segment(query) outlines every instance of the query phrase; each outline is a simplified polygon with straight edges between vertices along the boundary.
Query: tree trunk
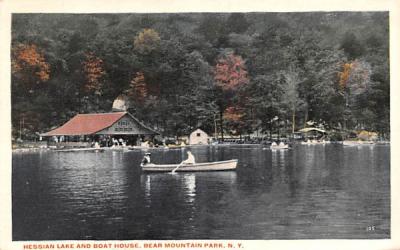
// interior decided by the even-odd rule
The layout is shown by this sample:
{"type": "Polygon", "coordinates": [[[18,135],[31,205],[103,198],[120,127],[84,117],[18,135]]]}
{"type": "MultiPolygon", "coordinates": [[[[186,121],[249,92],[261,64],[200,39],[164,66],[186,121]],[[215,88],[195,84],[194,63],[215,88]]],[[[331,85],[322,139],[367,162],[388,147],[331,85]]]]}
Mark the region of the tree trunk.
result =
{"type": "Polygon", "coordinates": [[[304,127],[308,126],[307,125],[308,117],[308,106],[306,103],[305,116],[304,123],[304,127]]]}
{"type": "Polygon", "coordinates": [[[220,109],[220,124],[221,136],[221,140],[224,141],[224,137],[223,126],[223,110],[221,106],[220,109]]]}
{"type": "Polygon", "coordinates": [[[270,142],[272,139],[272,130],[273,130],[272,126],[272,122],[270,122],[269,131],[269,136],[270,142]]]}
{"type": "Polygon", "coordinates": [[[297,110],[293,109],[292,120],[292,134],[294,134],[295,130],[295,119],[296,111],[297,110]]]}
{"type": "Polygon", "coordinates": [[[278,124],[278,140],[280,140],[280,128],[278,124]]]}
{"type": "Polygon", "coordinates": [[[214,136],[217,141],[218,141],[218,137],[217,126],[217,122],[215,117],[215,113],[214,116],[214,136]]]}

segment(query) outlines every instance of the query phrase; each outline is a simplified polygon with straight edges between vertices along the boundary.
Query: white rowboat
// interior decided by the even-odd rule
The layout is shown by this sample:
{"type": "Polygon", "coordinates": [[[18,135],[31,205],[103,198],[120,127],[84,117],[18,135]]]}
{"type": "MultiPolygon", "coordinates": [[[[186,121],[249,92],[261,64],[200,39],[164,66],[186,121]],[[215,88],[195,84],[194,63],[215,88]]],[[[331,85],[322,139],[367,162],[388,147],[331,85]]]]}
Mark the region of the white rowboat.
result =
{"type": "Polygon", "coordinates": [[[149,164],[141,165],[143,171],[148,172],[170,172],[176,169],[176,172],[184,172],[207,171],[215,171],[232,170],[236,170],[238,159],[231,160],[214,162],[210,162],[190,164],[164,164],[160,165],[151,163],[149,164]]]}
{"type": "Polygon", "coordinates": [[[60,152],[104,152],[105,149],[103,148],[72,148],[70,149],[56,149],[53,151],[60,152]]]}
{"type": "Polygon", "coordinates": [[[271,146],[270,149],[273,150],[282,150],[289,149],[289,146],[288,145],[278,146],[280,145],[276,146],[271,146]]]}
{"type": "Polygon", "coordinates": [[[343,146],[357,146],[368,145],[372,145],[376,143],[372,141],[343,141],[343,146]]]}

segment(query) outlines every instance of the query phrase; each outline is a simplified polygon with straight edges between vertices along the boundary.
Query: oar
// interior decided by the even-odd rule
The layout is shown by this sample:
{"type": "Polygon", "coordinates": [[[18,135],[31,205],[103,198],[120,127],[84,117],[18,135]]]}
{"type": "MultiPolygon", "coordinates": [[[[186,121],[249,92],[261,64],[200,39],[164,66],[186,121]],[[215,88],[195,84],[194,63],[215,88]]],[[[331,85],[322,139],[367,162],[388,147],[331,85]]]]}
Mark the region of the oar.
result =
{"type": "Polygon", "coordinates": [[[178,166],[171,171],[172,174],[174,174],[177,169],[182,166],[184,162],[181,162],[178,166]]]}

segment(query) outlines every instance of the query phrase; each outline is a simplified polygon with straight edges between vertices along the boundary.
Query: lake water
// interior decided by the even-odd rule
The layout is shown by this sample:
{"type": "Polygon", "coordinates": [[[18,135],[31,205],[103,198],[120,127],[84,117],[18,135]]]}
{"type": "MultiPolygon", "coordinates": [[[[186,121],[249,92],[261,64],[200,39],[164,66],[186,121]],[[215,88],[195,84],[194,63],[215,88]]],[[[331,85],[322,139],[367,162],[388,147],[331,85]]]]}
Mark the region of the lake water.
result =
{"type": "MultiPolygon", "coordinates": [[[[379,145],[355,147],[344,147],[340,145],[297,145],[292,150],[274,151],[258,146],[233,146],[196,147],[191,149],[198,162],[239,159],[237,171],[171,174],[167,173],[148,174],[141,173],[140,164],[144,151],[107,151],[102,153],[88,152],[57,152],[13,153],[13,240],[144,239],[312,239],[316,238],[339,239],[390,238],[390,146],[379,145]]],[[[154,163],[178,163],[186,156],[186,149],[162,150],[150,150],[154,163]]]]}

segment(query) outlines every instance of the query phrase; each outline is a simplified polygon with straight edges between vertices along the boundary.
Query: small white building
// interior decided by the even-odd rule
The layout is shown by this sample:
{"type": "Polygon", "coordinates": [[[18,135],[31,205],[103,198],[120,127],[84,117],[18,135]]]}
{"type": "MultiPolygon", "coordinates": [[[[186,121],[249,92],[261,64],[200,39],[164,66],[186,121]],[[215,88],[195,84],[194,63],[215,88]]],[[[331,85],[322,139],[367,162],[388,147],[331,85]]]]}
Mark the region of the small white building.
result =
{"type": "Polygon", "coordinates": [[[205,132],[200,129],[197,129],[191,133],[189,137],[189,144],[192,145],[206,145],[208,144],[209,136],[205,132]]]}

